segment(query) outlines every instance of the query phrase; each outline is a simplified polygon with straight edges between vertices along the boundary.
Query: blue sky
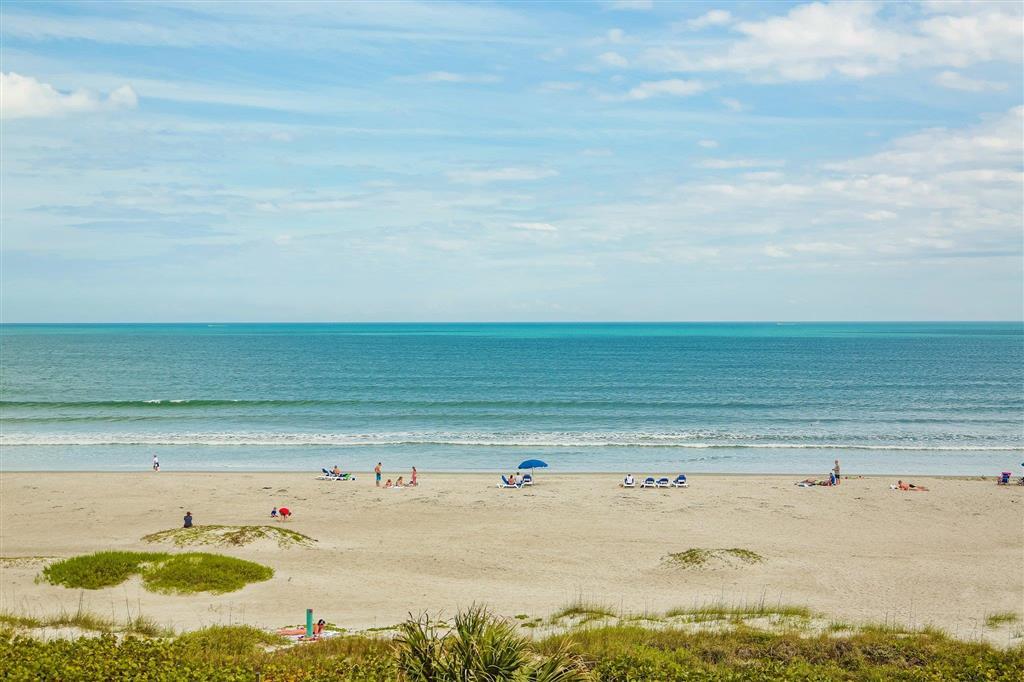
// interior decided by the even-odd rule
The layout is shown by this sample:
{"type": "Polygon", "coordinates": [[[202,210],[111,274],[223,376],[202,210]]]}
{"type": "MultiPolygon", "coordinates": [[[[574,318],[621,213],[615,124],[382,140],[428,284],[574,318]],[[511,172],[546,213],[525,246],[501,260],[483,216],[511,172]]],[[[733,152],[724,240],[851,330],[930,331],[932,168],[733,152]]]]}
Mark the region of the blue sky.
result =
{"type": "Polygon", "coordinates": [[[1022,17],[1017,3],[640,3],[4,3],[2,10],[2,316],[4,321],[747,320],[1021,319],[1023,306],[1022,17]]]}

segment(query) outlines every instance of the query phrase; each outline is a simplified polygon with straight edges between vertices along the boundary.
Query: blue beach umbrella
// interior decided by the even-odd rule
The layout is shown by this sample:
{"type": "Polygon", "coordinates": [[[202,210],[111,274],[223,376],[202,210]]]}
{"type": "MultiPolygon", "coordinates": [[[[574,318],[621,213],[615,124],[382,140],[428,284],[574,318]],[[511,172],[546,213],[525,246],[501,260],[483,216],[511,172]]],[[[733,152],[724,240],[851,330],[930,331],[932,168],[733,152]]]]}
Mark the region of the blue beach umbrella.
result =
{"type": "Polygon", "coordinates": [[[524,461],[520,463],[517,469],[531,469],[531,478],[533,474],[532,470],[536,468],[545,468],[548,466],[547,463],[537,459],[530,459],[524,461]]]}

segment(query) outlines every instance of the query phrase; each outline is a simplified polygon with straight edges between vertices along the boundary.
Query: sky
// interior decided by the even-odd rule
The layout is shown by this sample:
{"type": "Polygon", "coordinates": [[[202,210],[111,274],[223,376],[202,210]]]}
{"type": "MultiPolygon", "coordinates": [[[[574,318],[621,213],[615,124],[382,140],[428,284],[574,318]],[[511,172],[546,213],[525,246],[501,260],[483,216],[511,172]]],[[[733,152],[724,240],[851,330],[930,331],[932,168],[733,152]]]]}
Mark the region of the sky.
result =
{"type": "Polygon", "coordinates": [[[1013,2],[829,3],[714,2],[470,3],[394,2],[352,3],[18,3],[0,5],[0,319],[5,322],[182,321],[976,320],[1020,320],[1024,314],[1024,106],[1022,4],[1013,2]]]}

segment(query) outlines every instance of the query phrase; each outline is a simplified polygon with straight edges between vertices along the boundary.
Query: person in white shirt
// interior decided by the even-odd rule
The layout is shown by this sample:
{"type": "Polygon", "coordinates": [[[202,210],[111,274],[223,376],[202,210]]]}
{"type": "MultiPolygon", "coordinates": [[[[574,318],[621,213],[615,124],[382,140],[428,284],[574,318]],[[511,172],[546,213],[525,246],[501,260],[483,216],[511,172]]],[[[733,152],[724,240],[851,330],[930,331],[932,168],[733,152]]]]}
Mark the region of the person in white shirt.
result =
{"type": "Polygon", "coordinates": [[[153,457],[153,462],[152,466],[154,471],[157,472],[159,471],[160,467],[158,456],[155,453],[153,457]]]}

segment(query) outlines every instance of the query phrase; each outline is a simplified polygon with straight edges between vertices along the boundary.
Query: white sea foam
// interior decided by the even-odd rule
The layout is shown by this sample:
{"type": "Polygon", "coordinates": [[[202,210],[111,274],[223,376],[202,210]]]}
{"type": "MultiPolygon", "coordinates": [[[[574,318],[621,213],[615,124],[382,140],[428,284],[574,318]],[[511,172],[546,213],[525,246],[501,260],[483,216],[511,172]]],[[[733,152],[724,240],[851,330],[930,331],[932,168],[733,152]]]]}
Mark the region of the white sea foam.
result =
{"type": "Polygon", "coordinates": [[[773,449],[831,449],[925,451],[937,450],[960,451],[1007,451],[1024,450],[1024,445],[954,443],[945,441],[913,442],[877,442],[869,443],[817,441],[806,439],[796,442],[779,441],[760,436],[693,431],[689,432],[535,432],[527,433],[441,432],[361,433],[279,433],[265,432],[143,433],[46,434],[0,434],[0,445],[7,446],[170,445],[233,446],[445,446],[563,448],[586,447],[634,447],[707,449],[712,448],[773,449]]]}

